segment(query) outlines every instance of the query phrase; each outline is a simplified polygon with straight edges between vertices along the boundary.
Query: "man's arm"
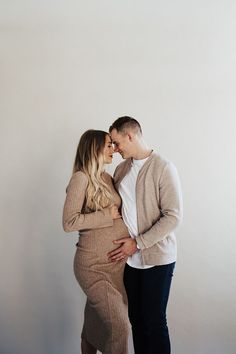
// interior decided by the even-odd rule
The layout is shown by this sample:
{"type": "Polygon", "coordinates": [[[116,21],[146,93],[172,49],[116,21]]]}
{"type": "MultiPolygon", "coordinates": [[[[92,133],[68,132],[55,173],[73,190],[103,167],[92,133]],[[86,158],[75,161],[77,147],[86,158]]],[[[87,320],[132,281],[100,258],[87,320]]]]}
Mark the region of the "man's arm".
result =
{"type": "Polygon", "coordinates": [[[63,227],[66,232],[78,231],[86,229],[91,229],[107,227],[113,225],[113,221],[110,210],[109,208],[89,213],[82,213],[82,209],[85,198],[86,190],[88,183],[87,178],[84,173],[79,171],[74,173],[67,188],[67,194],[63,210],[63,227]]]}
{"type": "Polygon", "coordinates": [[[108,254],[109,259],[112,261],[120,260],[135,253],[139,249],[143,249],[151,247],[158,242],[162,240],[171,232],[175,229],[182,219],[182,195],[180,183],[177,171],[173,164],[168,163],[165,167],[160,180],[160,203],[162,216],[157,222],[152,225],[152,227],[145,232],[139,235],[134,239],[126,238],[114,241],[117,244],[121,244],[121,246],[108,254]]]}
{"type": "Polygon", "coordinates": [[[182,195],[180,183],[177,171],[175,167],[172,163],[168,163],[165,167],[162,174],[159,187],[161,215],[160,219],[153,224],[152,227],[143,233],[138,235],[136,238],[137,243],[140,249],[150,248],[151,247],[158,242],[163,240],[166,236],[174,230],[182,220],[182,195]]]}
{"type": "Polygon", "coordinates": [[[130,256],[136,252],[138,250],[136,240],[130,237],[125,237],[127,238],[122,238],[118,240],[113,241],[114,244],[121,244],[121,246],[114,250],[108,253],[108,259],[111,261],[116,261],[123,260],[125,257],[130,256]]]}

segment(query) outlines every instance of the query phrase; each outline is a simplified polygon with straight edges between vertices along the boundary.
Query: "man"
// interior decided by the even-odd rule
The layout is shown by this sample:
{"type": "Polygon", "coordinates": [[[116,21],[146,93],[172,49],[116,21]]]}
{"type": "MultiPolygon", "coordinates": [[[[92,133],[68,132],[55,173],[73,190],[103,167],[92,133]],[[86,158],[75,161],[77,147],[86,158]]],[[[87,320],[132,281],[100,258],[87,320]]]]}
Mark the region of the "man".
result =
{"type": "Polygon", "coordinates": [[[117,119],[112,125],[109,130],[114,146],[115,152],[119,152],[125,161],[118,165],[114,174],[115,185],[122,198],[122,216],[132,238],[128,237],[115,241],[120,246],[108,254],[109,260],[116,262],[129,255],[124,274],[124,282],[128,298],[129,317],[132,327],[133,338],[135,354],[170,354],[170,343],[166,317],[166,311],[172,277],[176,260],[176,239],[173,231],[182,219],[182,203],[181,190],[178,175],[174,165],[149,148],[143,139],[141,127],[138,121],[133,118],[126,116],[117,119]]]}

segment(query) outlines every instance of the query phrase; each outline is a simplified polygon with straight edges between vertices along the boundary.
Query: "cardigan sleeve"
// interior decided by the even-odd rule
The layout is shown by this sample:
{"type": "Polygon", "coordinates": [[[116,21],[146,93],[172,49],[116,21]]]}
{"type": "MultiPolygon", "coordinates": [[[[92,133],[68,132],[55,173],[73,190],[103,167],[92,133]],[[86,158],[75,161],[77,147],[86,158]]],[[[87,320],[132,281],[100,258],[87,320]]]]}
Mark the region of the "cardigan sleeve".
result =
{"type": "Polygon", "coordinates": [[[67,188],[67,192],[66,199],[64,204],[63,213],[63,228],[65,232],[80,231],[80,230],[101,228],[111,226],[113,225],[113,220],[111,216],[109,208],[105,208],[101,210],[89,213],[82,213],[82,208],[84,203],[88,181],[86,176],[83,172],[79,171],[74,173],[71,179],[67,188]]]}
{"type": "Polygon", "coordinates": [[[161,241],[177,227],[182,220],[182,216],[183,212],[182,207],[182,195],[180,183],[177,171],[175,167],[172,163],[168,163],[165,167],[161,176],[159,184],[160,202],[160,208],[161,216],[147,231],[143,233],[138,235],[136,239],[138,245],[140,249],[143,249],[151,247],[157,242],[161,241]]]}

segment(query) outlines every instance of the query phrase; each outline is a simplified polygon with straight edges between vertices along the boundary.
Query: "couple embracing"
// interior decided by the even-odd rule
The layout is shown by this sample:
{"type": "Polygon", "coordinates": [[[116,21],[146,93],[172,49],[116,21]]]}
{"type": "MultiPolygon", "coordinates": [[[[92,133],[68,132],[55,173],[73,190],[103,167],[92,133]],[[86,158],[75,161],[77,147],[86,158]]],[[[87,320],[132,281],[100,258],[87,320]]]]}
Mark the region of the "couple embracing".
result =
{"type": "Polygon", "coordinates": [[[74,260],[74,273],[87,298],[84,314],[84,322],[81,337],[81,346],[82,354],[96,354],[98,350],[105,354],[128,354],[128,339],[131,325],[135,354],[170,354],[170,343],[166,315],[166,310],[176,259],[176,241],[174,230],[182,219],[182,197],[178,175],[174,165],[149,148],[144,140],[139,122],[133,118],[125,116],[117,119],[110,127],[108,132],[97,130],[88,130],[82,135],[77,149],[72,176],[68,186],[63,213],[63,227],[66,232],[79,231],[79,239],[74,260]],[[119,152],[124,160],[117,166],[113,178],[105,171],[105,165],[112,163],[113,152],[119,152]]]}

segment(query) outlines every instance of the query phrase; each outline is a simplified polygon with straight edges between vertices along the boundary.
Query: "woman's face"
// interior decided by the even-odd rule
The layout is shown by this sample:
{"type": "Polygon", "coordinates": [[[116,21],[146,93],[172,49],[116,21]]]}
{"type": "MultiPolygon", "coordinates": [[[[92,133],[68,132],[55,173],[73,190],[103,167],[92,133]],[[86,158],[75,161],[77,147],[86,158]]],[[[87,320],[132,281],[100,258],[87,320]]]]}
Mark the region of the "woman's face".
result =
{"type": "Polygon", "coordinates": [[[105,164],[109,164],[113,162],[112,161],[114,151],[111,139],[109,135],[106,135],[105,142],[104,151],[103,149],[104,162],[105,164]]]}

